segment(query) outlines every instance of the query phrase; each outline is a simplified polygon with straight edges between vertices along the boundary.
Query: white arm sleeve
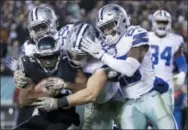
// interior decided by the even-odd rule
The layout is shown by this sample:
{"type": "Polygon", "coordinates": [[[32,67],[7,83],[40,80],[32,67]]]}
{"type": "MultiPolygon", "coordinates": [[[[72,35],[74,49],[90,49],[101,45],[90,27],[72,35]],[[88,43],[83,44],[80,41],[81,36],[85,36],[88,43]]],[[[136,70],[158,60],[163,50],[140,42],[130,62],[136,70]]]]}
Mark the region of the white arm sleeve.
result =
{"type": "Polygon", "coordinates": [[[140,64],[138,60],[134,58],[130,57],[129,57],[125,60],[117,59],[111,56],[112,55],[105,54],[104,55],[101,60],[103,63],[107,65],[114,70],[120,73],[129,77],[133,76],[136,71],[140,66],[140,64]]]}

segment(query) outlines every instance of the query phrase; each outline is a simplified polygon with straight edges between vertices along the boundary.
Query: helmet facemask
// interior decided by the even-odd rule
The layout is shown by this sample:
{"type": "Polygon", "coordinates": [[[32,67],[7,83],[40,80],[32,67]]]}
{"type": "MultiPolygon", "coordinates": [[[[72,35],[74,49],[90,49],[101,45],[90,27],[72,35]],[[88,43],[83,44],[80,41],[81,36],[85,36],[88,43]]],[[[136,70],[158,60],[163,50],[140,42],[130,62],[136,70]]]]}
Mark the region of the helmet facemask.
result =
{"type": "Polygon", "coordinates": [[[39,23],[31,25],[32,26],[28,26],[29,34],[30,32],[30,37],[36,42],[40,39],[45,36],[48,36],[53,35],[57,32],[56,25],[53,25],[55,24],[50,21],[48,19],[47,21],[43,21],[39,23]]]}
{"type": "Polygon", "coordinates": [[[169,31],[170,33],[171,27],[171,17],[169,13],[163,10],[158,10],[160,11],[156,11],[153,16],[154,17],[152,22],[153,30],[157,35],[161,37],[165,36],[169,31]]]}
{"type": "Polygon", "coordinates": [[[41,40],[41,37],[53,35],[57,32],[57,18],[54,11],[50,8],[46,6],[40,6],[36,7],[29,13],[28,18],[28,29],[30,36],[33,40],[33,41],[37,43],[40,38],[41,40]]]}
{"type": "Polygon", "coordinates": [[[85,53],[79,53],[75,50],[71,49],[72,50],[67,50],[68,57],[70,64],[71,65],[76,68],[79,68],[83,66],[87,63],[89,55],[85,53]]]}
{"type": "Polygon", "coordinates": [[[48,73],[52,73],[56,71],[62,54],[60,50],[56,49],[58,48],[58,46],[56,42],[53,38],[49,37],[45,37],[45,38],[40,39],[36,46],[37,46],[38,53],[37,51],[34,55],[37,61],[44,70],[44,71],[48,73]]]}

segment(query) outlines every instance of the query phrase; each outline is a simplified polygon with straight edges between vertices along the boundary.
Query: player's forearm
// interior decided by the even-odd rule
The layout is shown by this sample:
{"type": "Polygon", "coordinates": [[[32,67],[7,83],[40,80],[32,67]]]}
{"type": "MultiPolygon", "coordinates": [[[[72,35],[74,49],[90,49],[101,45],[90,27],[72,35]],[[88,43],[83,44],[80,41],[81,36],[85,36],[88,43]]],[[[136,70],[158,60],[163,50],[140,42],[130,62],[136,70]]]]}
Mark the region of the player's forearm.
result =
{"type": "Polygon", "coordinates": [[[58,99],[58,106],[61,107],[74,106],[89,103],[87,102],[92,102],[96,101],[96,99],[99,94],[101,90],[104,86],[107,80],[107,78],[105,72],[100,73],[99,71],[99,73],[91,77],[90,78],[88,81],[87,86],[88,87],[75,93],[61,99],[58,99]]]}
{"type": "Polygon", "coordinates": [[[33,101],[37,99],[38,95],[39,94],[35,94],[33,91],[33,86],[34,88],[33,84],[28,84],[26,88],[22,88],[22,90],[20,87],[20,91],[18,97],[18,102],[21,107],[30,105],[33,101]]]}
{"type": "Polygon", "coordinates": [[[187,63],[184,55],[180,55],[175,57],[175,62],[179,72],[184,72],[186,75],[187,71],[187,63]]]}
{"type": "Polygon", "coordinates": [[[68,83],[67,89],[68,89],[73,93],[77,92],[85,88],[87,86],[84,84],[80,84],[68,83]]]}
{"type": "Polygon", "coordinates": [[[101,60],[102,60],[102,62],[106,64],[111,68],[116,71],[125,75],[129,77],[133,75],[134,75],[134,74],[138,68],[139,68],[140,64],[135,58],[132,58],[130,57],[125,60],[117,59],[111,56],[112,55],[105,54],[104,55],[101,60]]]}

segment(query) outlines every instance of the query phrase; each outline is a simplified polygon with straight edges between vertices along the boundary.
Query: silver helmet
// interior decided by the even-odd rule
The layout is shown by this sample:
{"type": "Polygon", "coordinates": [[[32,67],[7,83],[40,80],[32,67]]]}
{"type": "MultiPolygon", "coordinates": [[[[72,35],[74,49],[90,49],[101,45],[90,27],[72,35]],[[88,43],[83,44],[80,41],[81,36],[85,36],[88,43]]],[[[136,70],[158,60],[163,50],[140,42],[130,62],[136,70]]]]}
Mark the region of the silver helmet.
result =
{"type": "Polygon", "coordinates": [[[153,31],[159,36],[165,36],[171,29],[171,25],[172,19],[171,21],[171,16],[167,11],[163,10],[159,10],[157,11],[153,14],[152,25],[153,31]]]}
{"type": "Polygon", "coordinates": [[[58,67],[59,62],[62,54],[61,48],[59,47],[61,47],[60,43],[56,41],[53,37],[49,36],[45,36],[38,40],[38,42],[36,44],[35,51],[33,55],[36,59],[36,60],[44,70],[44,71],[48,73],[52,73],[56,71],[58,67]]]}
{"type": "Polygon", "coordinates": [[[42,5],[40,6],[38,6],[33,9],[32,10],[28,15],[28,30],[31,38],[36,42],[42,37],[45,35],[54,35],[57,31],[57,17],[54,11],[49,7],[42,5]]]}
{"type": "Polygon", "coordinates": [[[130,18],[129,18],[125,9],[120,6],[116,4],[109,4],[104,6],[99,10],[97,18],[96,23],[96,24],[98,28],[105,38],[109,41],[110,41],[109,44],[114,44],[118,41],[120,37],[123,33],[124,32],[126,27],[130,25],[130,18]]]}
{"type": "Polygon", "coordinates": [[[74,26],[74,27],[69,33],[67,37],[67,41],[66,39],[67,44],[67,48],[68,58],[70,65],[72,65],[74,67],[80,67],[86,64],[87,61],[89,57],[89,56],[90,55],[85,52],[81,50],[81,44],[83,35],[84,37],[88,37],[93,40],[95,40],[96,36],[96,33],[94,28],[90,25],[86,23],[79,23],[79,24],[74,26]]]}

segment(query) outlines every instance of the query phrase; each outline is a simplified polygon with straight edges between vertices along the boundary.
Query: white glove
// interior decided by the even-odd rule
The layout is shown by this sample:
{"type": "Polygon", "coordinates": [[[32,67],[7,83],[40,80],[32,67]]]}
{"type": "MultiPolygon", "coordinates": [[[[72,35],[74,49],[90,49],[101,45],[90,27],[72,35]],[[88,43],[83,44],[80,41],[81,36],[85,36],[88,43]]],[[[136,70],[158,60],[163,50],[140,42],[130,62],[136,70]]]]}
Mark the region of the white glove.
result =
{"type": "Polygon", "coordinates": [[[81,48],[82,50],[88,53],[92,56],[97,59],[101,59],[105,52],[102,48],[101,44],[100,43],[96,43],[91,40],[90,38],[84,37],[82,39],[81,48]]]}
{"type": "Polygon", "coordinates": [[[10,56],[9,56],[5,58],[5,66],[9,68],[10,70],[14,72],[15,71],[17,70],[18,66],[18,61],[12,57],[10,56]]]}
{"type": "Polygon", "coordinates": [[[109,70],[107,77],[110,79],[115,77],[118,76],[118,72],[111,70],[110,72],[109,70]]]}
{"type": "Polygon", "coordinates": [[[30,79],[31,78],[29,78],[24,75],[26,74],[21,71],[23,70],[16,70],[14,73],[14,78],[16,86],[16,87],[21,88],[25,88],[27,85],[30,79]]]}
{"type": "Polygon", "coordinates": [[[174,79],[177,86],[182,86],[184,84],[186,75],[184,72],[181,72],[179,73],[175,75],[174,74],[174,79]]]}
{"type": "Polygon", "coordinates": [[[31,104],[31,106],[36,106],[36,108],[49,112],[50,111],[58,109],[57,99],[49,97],[42,97],[38,99],[38,100],[31,104]]]}

